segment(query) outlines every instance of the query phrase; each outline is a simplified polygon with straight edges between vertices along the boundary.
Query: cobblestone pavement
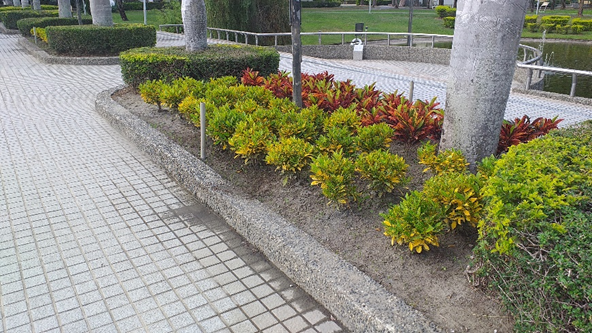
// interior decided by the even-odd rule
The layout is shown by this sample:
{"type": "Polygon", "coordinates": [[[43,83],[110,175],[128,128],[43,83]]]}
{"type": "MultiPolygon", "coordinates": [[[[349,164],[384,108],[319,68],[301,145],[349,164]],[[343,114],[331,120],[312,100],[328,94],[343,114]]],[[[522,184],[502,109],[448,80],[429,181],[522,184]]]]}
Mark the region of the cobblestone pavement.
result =
{"type": "MultiPolygon", "coordinates": [[[[397,61],[378,61],[328,60],[308,57],[304,56],[302,64],[302,73],[316,73],[327,71],[335,76],[336,80],[346,80],[351,79],[354,84],[362,86],[375,83],[378,89],[388,92],[398,91],[405,94],[409,93],[410,82],[414,80],[414,99],[429,100],[437,96],[437,101],[444,105],[446,93],[446,81],[448,73],[448,66],[433,64],[418,63],[397,61]]],[[[577,123],[587,119],[592,119],[592,106],[583,105],[521,94],[512,93],[507,103],[505,119],[512,119],[526,114],[532,118],[543,117],[551,118],[557,116],[564,119],[560,126],[565,126],[577,123]]],[[[183,45],[182,35],[159,33],[158,38],[158,46],[183,45]]],[[[280,70],[292,71],[292,54],[280,53],[280,70]]],[[[211,43],[227,41],[210,40],[211,43]]]]}
{"type": "Polygon", "coordinates": [[[301,332],[333,332],[342,330],[327,312],[247,244],[216,215],[200,204],[144,155],[109,126],[93,109],[97,93],[122,83],[119,66],[77,66],[40,64],[17,47],[17,36],[0,35],[0,331],[5,332],[301,332]]]}

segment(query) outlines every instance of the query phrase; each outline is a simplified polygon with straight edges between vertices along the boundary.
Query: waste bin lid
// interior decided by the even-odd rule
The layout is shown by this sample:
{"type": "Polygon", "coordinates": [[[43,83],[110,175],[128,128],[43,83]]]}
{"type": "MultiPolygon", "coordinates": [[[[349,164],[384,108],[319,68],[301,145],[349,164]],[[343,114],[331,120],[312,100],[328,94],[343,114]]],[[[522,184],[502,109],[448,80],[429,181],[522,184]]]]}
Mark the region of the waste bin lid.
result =
{"type": "Polygon", "coordinates": [[[364,23],[355,23],[355,32],[363,32],[364,30],[364,23]]]}

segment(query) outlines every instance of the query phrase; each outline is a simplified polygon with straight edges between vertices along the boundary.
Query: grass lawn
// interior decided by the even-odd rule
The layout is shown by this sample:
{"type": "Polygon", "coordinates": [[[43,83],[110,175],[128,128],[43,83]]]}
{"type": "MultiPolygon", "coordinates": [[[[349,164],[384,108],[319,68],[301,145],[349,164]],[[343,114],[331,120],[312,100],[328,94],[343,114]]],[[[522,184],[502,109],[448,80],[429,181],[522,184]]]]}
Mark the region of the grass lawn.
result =
{"type": "MultiPolygon", "coordinates": [[[[367,6],[349,7],[321,8],[304,8],[302,16],[302,32],[316,32],[321,31],[325,32],[354,31],[355,23],[364,23],[368,28],[368,32],[408,32],[409,9],[375,9],[369,14],[367,6]]],[[[412,32],[448,35],[453,35],[455,30],[443,27],[442,20],[438,18],[434,10],[422,9],[414,9],[412,32]]],[[[545,36],[549,39],[569,39],[592,40],[592,31],[588,31],[578,35],[567,34],[569,35],[550,33],[545,36]]],[[[158,24],[164,24],[164,18],[160,10],[151,10],[147,12],[147,23],[153,25],[158,29],[158,24]]],[[[547,10],[538,16],[555,15],[568,15],[577,18],[577,9],[563,9],[547,10]]],[[[130,23],[143,23],[143,11],[126,11],[130,23]]],[[[322,44],[333,44],[341,42],[341,36],[322,36],[322,44]]],[[[527,38],[542,38],[542,32],[532,33],[525,29],[521,36],[527,38]]],[[[318,36],[303,36],[303,44],[318,44],[318,36]]],[[[584,9],[584,19],[592,19],[592,9],[584,9]]],[[[123,23],[118,13],[113,13],[114,23],[123,23]]],[[[346,43],[354,36],[345,36],[346,43]]],[[[526,13],[530,16],[534,13],[526,13]]]]}

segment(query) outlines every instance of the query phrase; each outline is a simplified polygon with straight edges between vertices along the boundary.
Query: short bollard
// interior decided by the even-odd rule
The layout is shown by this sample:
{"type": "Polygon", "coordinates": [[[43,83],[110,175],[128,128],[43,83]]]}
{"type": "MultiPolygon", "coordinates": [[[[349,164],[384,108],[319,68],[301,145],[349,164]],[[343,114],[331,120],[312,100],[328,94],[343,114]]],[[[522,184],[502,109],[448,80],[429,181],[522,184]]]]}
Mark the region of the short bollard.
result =
{"type": "Polygon", "coordinates": [[[409,96],[409,102],[410,100],[413,104],[414,85],[414,81],[410,81],[409,96]]]}
{"type": "Polygon", "coordinates": [[[206,146],[206,110],[205,103],[201,101],[200,106],[200,131],[201,137],[200,152],[200,156],[202,160],[206,160],[205,144],[206,146]]]}

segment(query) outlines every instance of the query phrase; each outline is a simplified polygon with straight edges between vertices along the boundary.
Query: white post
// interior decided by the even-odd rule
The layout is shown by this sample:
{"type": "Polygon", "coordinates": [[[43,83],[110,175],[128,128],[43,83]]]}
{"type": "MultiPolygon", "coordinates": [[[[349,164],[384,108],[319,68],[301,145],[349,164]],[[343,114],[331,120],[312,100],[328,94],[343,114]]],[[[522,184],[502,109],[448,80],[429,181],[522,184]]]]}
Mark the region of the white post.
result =
{"type": "Polygon", "coordinates": [[[202,160],[205,160],[206,156],[205,150],[206,140],[206,110],[205,103],[201,101],[200,106],[200,132],[201,136],[200,151],[200,156],[202,160]]]}
{"type": "Polygon", "coordinates": [[[143,11],[144,25],[147,25],[147,6],[146,1],[148,0],[143,0],[143,11]]]}
{"type": "Polygon", "coordinates": [[[368,0],[369,12],[369,14],[371,14],[372,0],[368,0]]]}

